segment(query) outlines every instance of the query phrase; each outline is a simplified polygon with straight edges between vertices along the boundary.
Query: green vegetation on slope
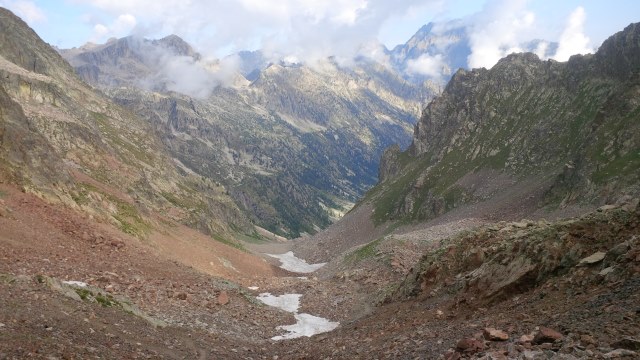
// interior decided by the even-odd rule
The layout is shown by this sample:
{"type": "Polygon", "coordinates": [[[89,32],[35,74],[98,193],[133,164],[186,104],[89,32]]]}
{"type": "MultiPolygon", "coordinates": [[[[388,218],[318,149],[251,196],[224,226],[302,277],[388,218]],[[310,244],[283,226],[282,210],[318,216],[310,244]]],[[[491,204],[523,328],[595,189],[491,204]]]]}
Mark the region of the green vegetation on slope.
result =
{"type": "Polygon", "coordinates": [[[490,70],[461,71],[454,76],[443,94],[429,104],[417,126],[413,144],[407,151],[397,156],[397,175],[379,184],[367,194],[364,201],[374,204],[373,221],[378,224],[388,221],[409,222],[434,218],[462,205],[486,200],[503,189],[492,187],[485,174],[495,174],[516,183],[536,178],[552,180],[538,206],[556,206],[569,202],[598,203],[605,194],[633,194],[639,191],[640,177],[640,104],[638,100],[640,60],[624,54],[636,52],[639,46],[640,31],[634,26],[628,32],[615,35],[632,39],[619,42],[631,48],[583,57],[575,57],[567,63],[544,62],[532,54],[514,54],[502,60],[490,70]],[[637,64],[615,70],[626,74],[623,79],[607,74],[610,64],[619,64],[617,57],[623,57],[637,64]],[[494,193],[475,193],[484,186],[494,193]]]}

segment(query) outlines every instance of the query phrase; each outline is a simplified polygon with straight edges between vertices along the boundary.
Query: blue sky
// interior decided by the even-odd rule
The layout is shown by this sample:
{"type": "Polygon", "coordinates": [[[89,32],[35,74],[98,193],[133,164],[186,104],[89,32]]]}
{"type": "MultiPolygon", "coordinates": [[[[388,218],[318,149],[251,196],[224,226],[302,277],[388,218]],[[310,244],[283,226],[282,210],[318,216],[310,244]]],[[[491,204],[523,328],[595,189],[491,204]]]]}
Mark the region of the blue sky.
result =
{"type": "Polygon", "coordinates": [[[25,19],[43,39],[53,45],[63,48],[79,46],[89,41],[104,43],[110,36],[120,37],[135,33],[152,38],[157,38],[173,33],[183,37],[200,51],[211,56],[222,56],[229,52],[243,49],[266,48],[283,55],[318,57],[351,52],[378,39],[388,47],[404,42],[423,25],[431,21],[443,21],[461,18],[475,25],[475,30],[487,36],[501,35],[487,30],[497,21],[505,24],[514,23],[518,33],[511,41],[537,38],[558,41],[578,7],[582,8],[579,31],[588,42],[583,48],[596,48],[603,40],[632,22],[640,21],[640,0],[599,1],[555,0],[466,1],[460,0],[270,0],[148,0],[128,1],[106,0],[0,0],[0,5],[9,8],[25,19]]]}

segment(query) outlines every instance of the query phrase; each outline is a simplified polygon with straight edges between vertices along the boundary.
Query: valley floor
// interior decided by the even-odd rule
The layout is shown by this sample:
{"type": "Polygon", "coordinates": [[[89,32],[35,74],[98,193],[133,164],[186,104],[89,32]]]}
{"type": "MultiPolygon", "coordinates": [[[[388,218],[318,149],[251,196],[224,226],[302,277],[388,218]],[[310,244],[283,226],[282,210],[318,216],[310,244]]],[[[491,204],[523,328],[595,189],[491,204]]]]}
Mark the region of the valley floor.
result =
{"type": "MultiPolygon", "coordinates": [[[[612,264],[626,269],[623,276],[603,276],[601,266],[572,266],[540,280],[531,280],[531,287],[510,289],[500,301],[482,302],[480,293],[468,292],[462,298],[454,287],[459,278],[444,278],[440,288],[411,298],[387,293],[379,307],[370,298],[389,285],[384,278],[346,276],[343,268],[312,274],[293,274],[276,267],[277,262],[264,260],[247,253],[224,250],[192,231],[175,225],[143,240],[127,237],[111,227],[65,207],[48,204],[34,196],[7,185],[0,186],[0,359],[44,358],[71,359],[156,359],[335,359],[418,358],[553,359],[638,357],[640,330],[640,256],[638,208],[632,210],[625,226],[612,230],[620,239],[609,243],[626,243],[623,253],[612,264]],[[279,341],[269,340],[282,332],[276,326],[295,323],[292,314],[261,304],[255,297],[261,292],[302,294],[301,310],[342,324],[337,330],[307,338],[279,341]],[[525,337],[540,332],[542,326],[558,331],[563,339],[537,342],[525,337]],[[508,341],[485,340],[484,328],[493,328],[507,332],[508,341]],[[62,281],[81,281],[90,284],[83,290],[62,281]]],[[[286,252],[291,244],[254,246],[257,252],[286,252]]],[[[412,278],[417,270],[404,269],[392,275],[392,279],[412,278]]],[[[582,234],[601,234],[584,223],[582,234]]],[[[520,231],[511,225],[502,225],[502,233],[520,231]]],[[[384,262],[380,267],[393,272],[394,266],[384,262]]],[[[613,251],[595,246],[584,251],[613,251]]]]}

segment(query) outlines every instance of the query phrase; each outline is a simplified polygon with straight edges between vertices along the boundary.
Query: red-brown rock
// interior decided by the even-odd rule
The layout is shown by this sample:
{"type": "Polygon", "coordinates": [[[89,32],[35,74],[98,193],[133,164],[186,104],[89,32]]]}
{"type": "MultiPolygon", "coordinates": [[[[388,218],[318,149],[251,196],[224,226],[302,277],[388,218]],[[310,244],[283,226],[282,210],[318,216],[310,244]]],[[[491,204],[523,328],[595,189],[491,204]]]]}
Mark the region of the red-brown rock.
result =
{"type": "Polygon", "coordinates": [[[484,350],[485,347],[484,342],[473,338],[464,338],[457,342],[456,349],[462,352],[469,353],[473,353],[484,350]]]}
{"type": "Polygon", "coordinates": [[[485,328],[483,331],[484,338],[491,341],[506,341],[509,339],[509,335],[504,331],[492,328],[485,328]]]}
{"type": "Polygon", "coordinates": [[[545,327],[540,327],[539,331],[535,336],[533,340],[533,344],[552,343],[563,338],[563,335],[555,330],[545,327]]]}
{"type": "Polygon", "coordinates": [[[217,301],[219,305],[225,305],[229,303],[230,299],[228,294],[226,291],[222,291],[218,296],[217,301]]]}
{"type": "Polygon", "coordinates": [[[522,335],[519,339],[518,342],[522,344],[527,343],[531,343],[534,339],[534,335],[530,334],[524,334],[526,335],[522,335]]]}
{"type": "Polygon", "coordinates": [[[451,349],[444,354],[444,359],[447,360],[457,360],[461,359],[461,354],[451,349]]]}

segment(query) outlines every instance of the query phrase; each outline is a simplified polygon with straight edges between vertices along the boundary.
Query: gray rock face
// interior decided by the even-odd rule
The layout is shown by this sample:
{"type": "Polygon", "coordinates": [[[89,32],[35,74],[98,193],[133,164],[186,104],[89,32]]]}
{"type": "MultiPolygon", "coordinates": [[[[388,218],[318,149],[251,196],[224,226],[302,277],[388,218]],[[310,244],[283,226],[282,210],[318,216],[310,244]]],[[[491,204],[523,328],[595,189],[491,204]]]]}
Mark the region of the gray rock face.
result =
{"type": "MultiPolygon", "coordinates": [[[[412,84],[379,64],[363,60],[351,68],[344,68],[329,60],[318,69],[297,65],[270,64],[265,69],[259,66],[264,59],[260,53],[242,53],[241,58],[260,67],[249,82],[239,74],[234,84],[224,87],[211,87],[209,97],[191,97],[170,91],[171,82],[155,81],[165,79],[162,66],[140,53],[141,49],[166,54],[168,48],[175,48],[181,58],[191,59],[206,72],[207,66],[216,64],[197,63],[197,55],[174,36],[157,41],[136,42],[134,38],[125,38],[95,47],[62,51],[82,77],[111,96],[115,101],[147,119],[175,158],[190,171],[224,185],[240,208],[255,222],[273,232],[293,237],[326,227],[376,182],[379,160],[384,149],[393,144],[408,146],[415,117],[424,100],[432,95],[431,90],[412,84]],[[154,80],[153,86],[145,87],[140,77],[154,80]]],[[[174,57],[163,60],[173,63],[174,57]]],[[[243,74],[250,69],[241,67],[243,74]]]]}
{"type": "Polygon", "coordinates": [[[501,60],[492,69],[458,70],[442,93],[427,106],[414,131],[414,140],[408,151],[413,160],[407,162],[394,181],[387,180],[377,193],[375,218],[381,221],[393,214],[412,219],[428,219],[434,206],[445,205],[445,211],[465,204],[486,200],[501,194],[496,188],[492,194],[478,192],[489,183],[477,175],[497,170],[517,183],[527,179],[537,179],[538,185],[527,187],[538,191],[533,209],[548,204],[565,205],[577,203],[592,204],[613,203],[618,198],[639,193],[640,110],[638,93],[640,58],[639,25],[633,24],[603,43],[601,49],[595,55],[573,56],[568,62],[542,61],[534,54],[512,54],[501,60]]]}
{"type": "Polygon", "coordinates": [[[383,182],[390,178],[397,176],[400,168],[399,157],[401,153],[400,147],[396,144],[395,144],[385,150],[381,159],[378,179],[379,182],[383,182]]]}

